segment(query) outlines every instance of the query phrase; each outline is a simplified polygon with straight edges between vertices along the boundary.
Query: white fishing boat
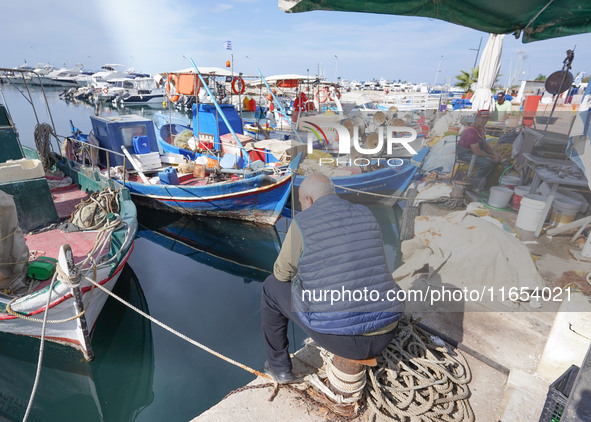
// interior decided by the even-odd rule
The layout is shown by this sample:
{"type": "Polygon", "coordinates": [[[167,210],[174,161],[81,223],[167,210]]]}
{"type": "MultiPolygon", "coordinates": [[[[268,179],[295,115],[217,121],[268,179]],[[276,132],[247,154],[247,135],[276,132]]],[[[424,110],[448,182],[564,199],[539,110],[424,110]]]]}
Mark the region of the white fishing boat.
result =
{"type": "MultiPolygon", "coordinates": [[[[43,122],[34,128],[17,131],[5,104],[0,104],[0,137],[2,144],[0,151],[0,238],[2,242],[0,261],[8,264],[0,266],[0,331],[13,334],[38,337],[73,347],[81,351],[87,360],[92,360],[91,337],[98,317],[107,298],[131,253],[137,228],[137,213],[128,191],[113,181],[104,177],[95,169],[76,165],[55,153],[44,153],[39,156],[36,151],[20,145],[19,133],[36,133],[36,144],[45,145],[40,151],[49,151],[50,134],[56,130],[43,122]],[[65,232],[54,226],[69,216],[75,230],[65,232]],[[94,192],[92,198],[85,202],[87,190],[94,192]],[[55,187],[60,181],[64,185],[55,187]]],[[[28,100],[34,109],[33,100],[29,96],[28,100]]]]}

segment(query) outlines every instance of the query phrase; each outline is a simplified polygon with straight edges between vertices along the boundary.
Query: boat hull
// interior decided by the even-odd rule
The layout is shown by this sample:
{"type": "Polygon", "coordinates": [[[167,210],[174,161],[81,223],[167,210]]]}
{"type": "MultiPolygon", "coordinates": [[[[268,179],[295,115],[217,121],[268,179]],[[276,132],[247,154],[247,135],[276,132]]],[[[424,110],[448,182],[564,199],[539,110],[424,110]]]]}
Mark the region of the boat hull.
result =
{"type": "MultiPolygon", "coordinates": [[[[88,352],[85,344],[84,337],[79,318],[76,318],[77,312],[71,287],[57,280],[51,293],[51,300],[48,315],[48,321],[74,319],[64,322],[46,324],[45,338],[50,341],[70,346],[81,351],[85,356],[88,352]]],[[[42,323],[35,321],[30,321],[13,315],[7,312],[6,308],[9,298],[2,297],[0,301],[0,331],[20,335],[35,337],[41,337],[42,323]]],[[[97,319],[108,297],[106,293],[97,288],[93,289],[91,284],[83,278],[80,285],[85,312],[84,313],[89,331],[92,333],[97,319]]],[[[10,305],[11,309],[17,313],[38,319],[43,319],[49,288],[47,287],[39,291],[26,296],[16,301],[10,305]]],[[[133,248],[133,242],[131,242],[126,253],[117,266],[107,266],[98,269],[96,279],[98,284],[111,291],[115,285],[122,270],[130,255],[133,248]]],[[[92,270],[87,270],[86,276],[93,277],[92,270]]]]}
{"type": "Polygon", "coordinates": [[[164,100],[165,100],[165,96],[160,94],[146,94],[144,95],[133,95],[125,98],[119,98],[118,102],[123,105],[143,105],[148,104],[161,105],[164,100]]]}
{"type": "Polygon", "coordinates": [[[278,219],[291,191],[291,176],[287,175],[275,180],[267,176],[262,175],[237,181],[206,186],[160,185],[147,185],[137,182],[126,182],[126,186],[130,191],[133,199],[140,205],[162,209],[163,206],[168,211],[187,214],[237,219],[256,223],[273,225],[278,219]]]}
{"type": "MultiPolygon", "coordinates": [[[[405,163],[402,167],[387,167],[369,172],[348,176],[330,177],[335,185],[336,193],[350,200],[357,198],[361,202],[375,202],[385,199],[384,196],[392,196],[398,193],[404,192],[412,180],[418,169],[415,165],[405,163]]],[[[298,189],[305,177],[297,174],[294,181],[294,188],[298,189]]]]}

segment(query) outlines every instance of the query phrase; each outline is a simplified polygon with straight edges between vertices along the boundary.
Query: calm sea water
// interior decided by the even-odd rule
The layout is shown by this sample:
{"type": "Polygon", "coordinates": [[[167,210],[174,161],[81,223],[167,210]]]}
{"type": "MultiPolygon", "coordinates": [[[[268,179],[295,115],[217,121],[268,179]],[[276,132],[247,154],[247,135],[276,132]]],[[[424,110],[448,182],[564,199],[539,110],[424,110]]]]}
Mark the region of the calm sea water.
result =
{"type": "MultiPolygon", "coordinates": [[[[273,229],[231,221],[180,217],[166,214],[156,214],[139,209],[140,228],[132,255],[114,291],[158,319],[195,340],[231,358],[261,370],[265,358],[260,323],[260,298],[262,282],[271,270],[289,221],[282,218],[273,229]]],[[[31,421],[140,421],[161,422],[188,421],[214,405],[230,391],[252,381],[252,375],[209,354],[151,323],[114,300],[109,299],[98,321],[93,338],[95,360],[87,364],[75,350],[47,342],[43,370],[31,421]]],[[[21,420],[33,385],[39,341],[0,333],[0,420],[21,420]]],[[[94,106],[66,102],[59,98],[60,89],[46,90],[57,133],[64,136],[70,133],[70,120],[84,132],[89,132],[94,106]]],[[[34,147],[33,134],[35,121],[29,105],[15,89],[3,85],[2,89],[23,144],[34,147]]],[[[395,267],[399,253],[395,210],[385,206],[373,206],[373,211],[381,225],[390,266],[395,267]]],[[[100,115],[134,113],[149,117],[159,109],[141,108],[114,109],[102,107],[100,115]]],[[[34,93],[40,121],[50,123],[38,88],[34,93]]],[[[291,327],[290,341],[294,351],[301,346],[304,337],[301,330],[291,327]]]]}

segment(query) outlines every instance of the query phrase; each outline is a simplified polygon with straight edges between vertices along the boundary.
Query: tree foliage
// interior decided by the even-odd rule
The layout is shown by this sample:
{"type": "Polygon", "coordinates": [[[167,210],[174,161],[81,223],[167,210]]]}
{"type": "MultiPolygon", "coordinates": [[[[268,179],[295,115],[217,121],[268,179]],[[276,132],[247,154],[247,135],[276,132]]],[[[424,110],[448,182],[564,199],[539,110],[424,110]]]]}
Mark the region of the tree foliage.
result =
{"type": "Polygon", "coordinates": [[[467,92],[471,92],[471,86],[477,82],[478,78],[479,70],[479,66],[475,67],[476,68],[471,68],[470,72],[464,71],[466,70],[461,70],[459,75],[456,76],[456,81],[455,86],[461,87],[463,89],[467,92]]]}
{"type": "Polygon", "coordinates": [[[546,76],[542,74],[538,74],[538,76],[533,80],[538,81],[546,81],[547,77],[546,76]]]}

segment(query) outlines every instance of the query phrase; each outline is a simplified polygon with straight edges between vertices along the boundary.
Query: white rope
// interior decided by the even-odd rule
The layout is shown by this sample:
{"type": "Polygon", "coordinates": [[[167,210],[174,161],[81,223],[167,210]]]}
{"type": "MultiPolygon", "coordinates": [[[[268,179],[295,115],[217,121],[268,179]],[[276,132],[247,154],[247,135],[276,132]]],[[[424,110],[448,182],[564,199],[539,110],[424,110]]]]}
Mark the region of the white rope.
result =
{"type": "Polygon", "coordinates": [[[351,397],[345,397],[342,395],[334,393],[318,376],[317,374],[311,374],[304,377],[304,380],[310,384],[315,387],[324,394],[331,400],[335,403],[342,404],[354,404],[358,402],[361,397],[361,392],[354,393],[351,397]]]}
{"type": "Polygon", "coordinates": [[[366,367],[362,365],[362,370],[355,374],[348,374],[341,371],[335,366],[333,362],[334,354],[324,349],[321,349],[320,354],[324,362],[325,371],[329,382],[334,387],[341,392],[351,394],[362,391],[364,389],[366,382],[366,367]]]}
{"type": "Polygon", "coordinates": [[[44,354],[45,334],[46,330],[46,326],[50,304],[51,296],[51,292],[53,288],[53,285],[57,277],[57,273],[54,275],[50,284],[49,291],[45,308],[42,328],[41,332],[39,353],[37,366],[35,378],[32,390],[23,419],[23,422],[26,422],[29,416],[34,400],[37,390],[41,373],[42,365],[44,354]]]}
{"type": "Polygon", "coordinates": [[[401,196],[387,195],[374,193],[346,187],[339,185],[335,184],[335,188],[339,188],[348,191],[364,194],[379,197],[381,197],[393,199],[409,199],[405,196],[401,196]]]}
{"type": "Polygon", "coordinates": [[[85,276],[84,276],[90,283],[137,313],[150,321],[191,344],[198,347],[207,352],[247,371],[258,376],[268,379],[272,379],[269,375],[262,373],[239,362],[227,357],[216,351],[196,341],[146,313],[141,310],[101,285],[85,276]]]}

